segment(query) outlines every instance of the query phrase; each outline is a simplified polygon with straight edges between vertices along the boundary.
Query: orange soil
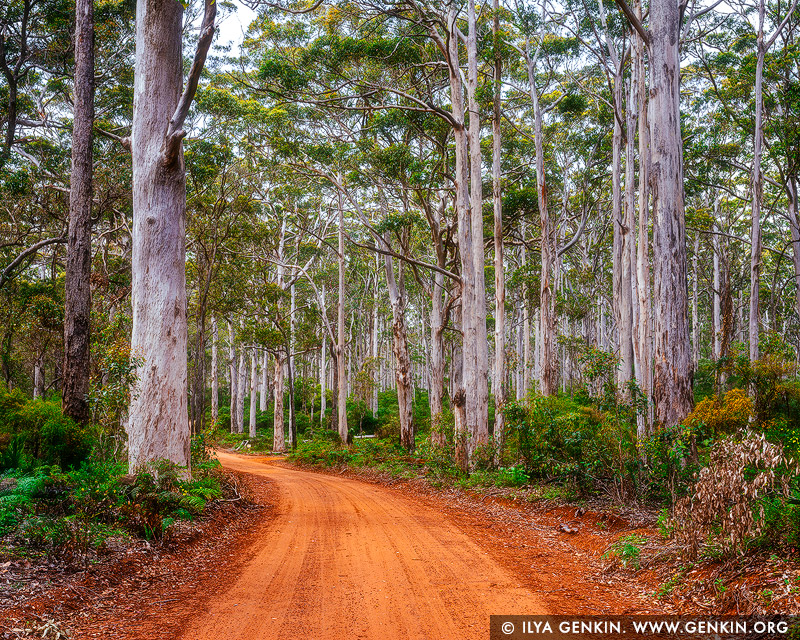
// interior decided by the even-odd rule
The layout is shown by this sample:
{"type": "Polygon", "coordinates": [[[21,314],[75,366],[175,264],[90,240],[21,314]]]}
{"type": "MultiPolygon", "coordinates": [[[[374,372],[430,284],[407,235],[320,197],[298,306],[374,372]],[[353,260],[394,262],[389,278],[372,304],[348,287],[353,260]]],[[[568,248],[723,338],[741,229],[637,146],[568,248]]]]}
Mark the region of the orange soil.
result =
{"type": "Polygon", "coordinates": [[[220,460],[229,469],[265,476],[277,482],[281,499],[268,532],[256,542],[257,551],[226,592],[209,600],[203,611],[197,613],[182,635],[183,640],[221,640],[283,638],[314,638],[318,640],[353,638],[486,638],[490,614],[534,614],[547,612],[541,600],[459,528],[437,510],[394,491],[355,480],[286,468],[257,459],[219,453],[220,460]]]}
{"type": "Polygon", "coordinates": [[[28,620],[55,620],[77,640],[95,638],[106,640],[251,640],[284,639],[347,640],[357,638],[420,640],[430,638],[487,638],[491,614],[630,614],[663,613],[668,606],[653,600],[652,590],[630,576],[605,572],[601,554],[624,526],[587,513],[578,520],[576,534],[559,533],[558,524],[575,519],[574,510],[539,506],[451,491],[436,491],[416,482],[396,482],[373,474],[364,480],[333,472],[306,471],[286,465],[281,458],[257,458],[217,452],[224,466],[237,474],[259,507],[219,506],[190,542],[129,551],[121,559],[56,579],[47,591],[0,605],[0,639],[17,637],[10,630],[28,620]]]}

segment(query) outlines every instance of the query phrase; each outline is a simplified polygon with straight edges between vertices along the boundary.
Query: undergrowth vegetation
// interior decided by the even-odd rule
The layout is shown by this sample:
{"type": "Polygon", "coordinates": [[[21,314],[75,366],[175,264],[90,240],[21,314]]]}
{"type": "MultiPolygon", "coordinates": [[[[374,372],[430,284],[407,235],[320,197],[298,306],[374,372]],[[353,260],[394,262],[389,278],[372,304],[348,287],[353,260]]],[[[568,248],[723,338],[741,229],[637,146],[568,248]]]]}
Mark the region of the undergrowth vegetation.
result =
{"type": "Polygon", "coordinates": [[[100,426],[81,427],[62,415],[58,400],[27,399],[20,391],[8,391],[0,386],[0,537],[7,547],[24,554],[41,555],[69,562],[86,562],[104,550],[111,541],[137,537],[159,541],[169,538],[177,522],[193,520],[203,513],[208,503],[236,493],[215,459],[211,459],[208,447],[202,435],[192,440],[192,474],[165,460],[156,461],[133,473],[129,472],[116,447],[109,448],[100,426]]]}
{"type": "Polygon", "coordinates": [[[736,345],[732,356],[717,363],[702,362],[698,375],[696,408],[681,425],[657,429],[647,438],[637,434],[637,416],[647,408],[635,386],[623,394],[613,384],[616,359],[591,348],[580,359],[584,370],[580,382],[555,398],[533,394],[505,405],[505,434],[476,455],[474,468],[466,475],[454,462],[456,444],[452,415],[445,413],[435,427],[445,440],[440,446],[432,443],[429,415],[418,423],[415,452],[409,453],[400,447],[385,393],[381,397],[374,437],[356,438],[351,445],[342,446],[335,431],[307,429],[300,433],[298,446],[290,457],[299,463],[329,467],[371,468],[404,478],[424,478],[433,485],[452,485],[468,488],[507,487],[514,496],[521,488],[528,499],[584,500],[602,497],[612,503],[645,506],[660,514],[658,521],[662,534],[678,543],[686,557],[731,557],[759,549],[790,553],[800,547],[800,428],[800,391],[791,354],[767,349],[763,358],[752,365],[736,345]]]}

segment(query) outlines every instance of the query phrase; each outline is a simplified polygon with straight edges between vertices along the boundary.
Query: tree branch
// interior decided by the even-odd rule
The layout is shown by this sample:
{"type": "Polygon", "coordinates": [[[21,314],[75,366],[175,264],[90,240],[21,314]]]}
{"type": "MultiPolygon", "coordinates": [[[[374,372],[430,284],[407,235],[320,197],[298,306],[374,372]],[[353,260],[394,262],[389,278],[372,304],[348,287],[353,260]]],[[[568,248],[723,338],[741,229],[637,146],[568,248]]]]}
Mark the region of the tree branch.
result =
{"type": "Polygon", "coordinates": [[[215,20],[217,9],[216,0],[205,0],[205,10],[196,51],[183,93],[180,98],[175,112],[170,121],[165,142],[164,163],[170,165],[176,160],[182,139],[186,136],[183,126],[196,92],[199,81],[213,38],[215,30],[215,20]]]}
{"type": "Polygon", "coordinates": [[[67,239],[65,234],[59,237],[43,240],[29,247],[20,253],[0,274],[0,288],[9,280],[13,270],[19,266],[23,261],[40,250],[42,248],[49,245],[59,243],[65,243],[67,239]]]}
{"type": "Polygon", "coordinates": [[[640,36],[645,44],[649,47],[650,42],[650,38],[649,34],[644,27],[641,22],[625,0],[615,0],[616,3],[621,12],[623,13],[640,36]]]}

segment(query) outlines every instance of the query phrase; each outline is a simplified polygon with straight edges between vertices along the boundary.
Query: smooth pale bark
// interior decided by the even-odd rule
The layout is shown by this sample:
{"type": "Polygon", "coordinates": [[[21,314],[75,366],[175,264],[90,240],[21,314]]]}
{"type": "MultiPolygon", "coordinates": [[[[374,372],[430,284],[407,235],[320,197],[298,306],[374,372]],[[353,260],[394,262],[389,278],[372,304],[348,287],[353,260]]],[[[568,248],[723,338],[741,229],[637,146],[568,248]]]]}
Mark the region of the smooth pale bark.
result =
{"type": "Polygon", "coordinates": [[[199,309],[197,317],[197,322],[193,352],[193,363],[190,390],[189,404],[190,426],[193,433],[199,433],[202,429],[204,414],[205,366],[205,309],[199,309]]]}
{"type": "MultiPolygon", "coordinates": [[[[429,33],[447,61],[451,107],[449,120],[453,133],[455,168],[453,183],[455,194],[454,205],[457,223],[457,238],[461,272],[461,314],[460,325],[463,338],[459,362],[462,368],[461,375],[457,378],[464,387],[476,390],[473,396],[455,391],[453,397],[463,398],[464,426],[475,438],[485,433],[488,439],[488,347],[485,320],[485,291],[481,287],[479,296],[476,290],[476,264],[483,264],[482,225],[482,213],[479,205],[473,213],[470,204],[470,138],[466,126],[464,99],[465,80],[459,65],[459,45],[461,34],[457,24],[458,14],[454,6],[449,6],[446,18],[448,33],[443,39],[434,26],[429,26],[429,33]],[[479,241],[473,237],[473,222],[479,220],[479,241]],[[480,244],[480,256],[473,255],[480,244]],[[485,354],[482,371],[479,365],[485,354]],[[481,316],[484,324],[479,326],[481,316]]],[[[471,45],[467,36],[468,61],[467,84],[473,98],[477,83],[477,49],[471,45]]],[[[479,139],[479,125],[476,107],[472,133],[474,139],[479,139]]],[[[465,435],[465,452],[471,451],[470,437],[465,435]]],[[[471,21],[475,19],[473,2],[471,6],[471,21]]],[[[473,45],[475,38],[475,29],[470,29],[473,45]]],[[[478,192],[472,202],[483,200],[478,192]]],[[[483,269],[479,279],[483,283],[483,269]]],[[[480,183],[479,177],[474,181],[480,183]]]]}
{"type": "Polygon", "coordinates": [[[692,364],[692,370],[696,371],[699,361],[700,346],[699,337],[699,319],[698,274],[699,234],[695,234],[692,267],[692,364]]]}
{"type": "Polygon", "coordinates": [[[219,338],[217,321],[216,317],[212,317],[211,323],[212,325],[212,339],[211,362],[211,400],[212,422],[215,428],[219,415],[219,384],[218,361],[218,342],[219,338]]]}
{"type": "Polygon", "coordinates": [[[446,438],[443,421],[443,403],[445,368],[443,335],[445,327],[443,303],[444,275],[439,272],[435,272],[433,277],[432,298],[430,321],[430,335],[431,345],[430,366],[431,388],[429,396],[429,401],[431,412],[431,438],[434,445],[442,446],[446,445],[446,438]]]}
{"type": "Polygon", "coordinates": [[[719,359],[721,352],[720,346],[721,338],[721,284],[720,257],[721,245],[718,232],[719,228],[716,221],[719,219],[719,198],[716,198],[714,205],[714,221],[712,225],[713,239],[713,289],[712,312],[712,357],[715,362],[719,359]]]}
{"type": "MultiPolygon", "coordinates": [[[[450,401],[454,417],[454,455],[457,466],[464,472],[469,472],[469,462],[467,442],[468,436],[468,429],[466,413],[466,392],[463,377],[464,373],[463,358],[463,350],[461,344],[454,344],[452,353],[450,374],[452,391],[450,401]]],[[[454,324],[457,328],[461,323],[461,308],[457,307],[454,314],[454,324]]]]}
{"type": "Polygon", "coordinates": [[[625,225],[621,185],[622,139],[623,135],[621,121],[624,116],[622,106],[622,85],[623,81],[621,73],[616,73],[613,80],[615,113],[612,141],[612,215],[614,220],[612,272],[614,307],[618,336],[620,363],[617,373],[617,383],[622,397],[628,397],[627,385],[631,377],[633,361],[632,324],[632,302],[630,252],[630,228],[625,225]]]}
{"type": "MultiPolygon", "coordinates": [[[[646,46],[638,32],[634,37],[635,42],[634,75],[636,86],[638,117],[639,190],[638,199],[638,236],[636,266],[637,276],[638,327],[635,347],[640,364],[637,382],[640,391],[647,403],[647,410],[637,416],[637,433],[640,438],[649,435],[653,420],[652,391],[652,347],[650,296],[650,244],[648,231],[649,223],[650,139],[648,117],[648,98],[646,69],[644,55],[646,46]]],[[[637,0],[635,8],[637,18],[641,21],[642,15],[641,1],[637,0]]]]}
{"type": "Polygon", "coordinates": [[[759,329],[760,325],[759,302],[762,245],[761,222],[761,208],[763,193],[763,186],[761,166],[763,139],[763,72],[766,47],[764,41],[765,0],[759,0],[758,11],[757,54],[755,81],[755,118],[752,187],[751,228],[750,293],[749,334],[749,356],[752,363],[759,358],[759,329]]]}
{"type": "MultiPolygon", "coordinates": [[[[521,378],[522,384],[520,398],[524,397],[530,389],[531,385],[531,369],[533,368],[536,380],[538,380],[538,356],[532,353],[531,332],[531,324],[530,311],[528,301],[528,297],[523,293],[521,296],[522,336],[523,340],[522,361],[522,374],[521,378]]],[[[523,241],[520,248],[521,254],[521,264],[524,272],[527,266],[527,253],[525,241],[525,221],[523,220],[521,224],[521,229],[523,241]]],[[[535,346],[538,351],[539,340],[538,337],[538,319],[534,324],[537,335],[535,339],[535,346]]]]}
{"type": "Polygon", "coordinates": [[[505,418],[504,409],[507,398],[506,378],[505,327],[505,276],[502,207],[501,160],[502,139],[501,134],[501,106],[502,60],[500,52],[499,25],[499,0],[493,0],[493,35],[495,50],[493,111],[492,126],[492,176],[494,235],[495,303],[495,342],[494,379],[493,389],[495,400],[495,415],[494,438],[499,454],[502,450],[505,439],[505,418]]]}
{"type": "Polygon", "coordinates": [[[538,205],[540,214],[541,240],[540,258],[541,262],[540,281],[540,300],[537,345],[539,356],[539,383],[540,391],[544,396],[556,395],[558,388],[558,363],[555,345],[555,299],[552,274],[555,258],[554,242],[555,237],[548,211],[548,192],[544,167],[543,136],[542,116],[536,84],[536,69],[538,54],[531,56],[529,39],[525,40],[525,54],[529,93],[534,111],[535,161],[538,205]]]}
{"type": "Polygon", "coordinates": [[[474,293],[469,310],[463,309],[473,316],[474,337],[475,343],[469,345],[469,351],[474,353],[469,362],[471,368],[473,356],[475,371],[465,371],[465,382],[469,391],[467,395],[467,419],[470,431],[469,447],[470,463],[477,448],[488,446],[489,438],[488,407],[489,396],[488,383],[489,370],[488,341],[486,322],[486,294],[484,268],[485,262],[483,236],[482,160],[481,156],[479,106],[476,96],[478,85],[478,65],[477,22],[475,0],[468,0],[468,32],[466,41],[467,55],[467,80],[466,84],[469,113],[469,125],[468,132],[470,163],[470,219],[473,246],[472,255],[473,261],[474,293]]]}
{"type": "Polygon", "coordinates": [[[395,378],[397,391],[400,427],[400,443],[409,453],[415,449],[413,413],[413,382],[411,364],[408,347],[408,340],[405,319],[405,311],[406,303],[403,282],[403,269],[401,264],[398,280],[395,276],[391,256],[384,256],[386,278],[393,318],[392,332],[393,336],[393,351],[395,359],[395,378]]]}
{"type": "Polygon", "coordinates": [[[273,452],[284,453],[286,449],[285,442],[284,401],[284,382],[285,356],[282,352],[278,351],[275,357],[274,386],[274,416],[273,439],[273,452]]]}
{"type": "Polygon", "coordinates": [[[145,363],[137,369],[138,383],[130,405],[128,428],[129,466],[133,470],[154,459],[167,458],[182,466],[188,466],[190,461],[187,403],[187,344],[185,266],[185,175],[182,153],[169,162],[164,152],[168,124],[177,106],[182,85],[182,5],[177,2],[139,0],[136,13],[136,50],[132,139],[133,173],[132,352],[141,355],[145,363]]]}
{"type": "Polygon", "coordinates": [[[796,312],[800,318],[800,220],[798,217],[797,190],[797,181],[794,176],[790,176],[786,186],[788,202],[788,213],[790,224],[793,252],[792,251],[795,274],[796,292],[795,298],[796,312]]]}
{"type": "Polygon", "coordinates": [[[654,331],[655,337],[653,396],[656,421],[666,428],[682,422],[691,410],[693,402],[691,383],[687,288],[687,273],[681,132],[680,128],[679,53],[680,12],[678,0],[663,0],[650,6],[650,65],[651,185],[653,216],[653,250],[655,313],[654,331]]]}
{"type": "MultiPolygon", "coordinates": [[[[517,346],[516,350],[517,356],[517,364],[515,372],[515,379],[516,399],[519,400],[524,396],[523,377],[523,368],[525,365],[525,360],[524,356],[525,350],[525,341],[523,323],[523,313],[524,297],[520,295],[517,299],[517,303],[514,312],[514,321],[517,325],[517,334],[516,338],[517,346]]],[[[528,341],[530,337],[528,334],[528,341]]]]}
{"type": "Polygon", "coordinates": [[[236,433],[237,398],[238,396],[238,378],[234,330],[232,323],[228,320],[229,348],[229,369],[230,391],[230,433],[236,433]]]}
{"type": "Polygon", "coordinates": [[[295,386],[294,382],[296,373],[294,353],[295,347],[295,324],[296,302],[296,290],[295,285],[293,282],[290,288],[290,326],[288,366],[289,394],[289,445],[292,450],[296,445],[296,426],[295,405],[294,396],[295,386]]]}
{"type": "Polygon", "coordinates": [[[247,386],[247,363],[246,350],[243,345],[239,351],[238,374],[236,408],[236,433],[240,434],[244,434],[244,404],[247,386]]]}
{"type": "MultiPolygon", "coordinates": [[[[324,326],[320,358],[321,362],[320,367],[320,382],[321,394],[320,423],[322,427],[326,427],[326,402],[327,362],[326,358],[327,340],[327,333],[324,326]]],[[[321,313],[327,313],[325,305],[325,286],[323,283],[321,292],[322,306],[321,313]]]]}
{"type": "Polygon", "coordinates": [[[256,438],[257,412],[257,397],[258,375],[258,354],[254,347],[251,351],[251,368],[250,393],[249,438],[256,438]]]}
{"type": "Polygon", "coordinates": [[[34,399],[43,398],[45,393],[44,362],[44,352],[40,352],[37,357],[34,363],[34,378],[33,395],[34,399]]]}
{"type": "Polygon", "coordinates": [[[268,406],[269,386],[269,378],[268,374],[269,362],[269,354],[265,349],[262,356],[261,373],[261,386],[259,400],[259,409],[261,412],[265,412],[268,406]]]}
{"type": "MultiPolygon", "coordinates": [[[[627,307],[631,312],[629,348],[633,367],[633,378],[637,383],[641,376],[642,364],[638,357],[637,343],[638,339],[639,315],[637,259],[636,236],[636,186],[635,171],[636,167],[635,152],[635,134],[637,122],[637,81],[633,77],[629,82],[628,87],[626,116],[625,193],[624,202],[625,212],[624,223],[626,230],[626,250],[623,260],[623,279],[628,288],[625,296],[627,307]]],[[[624,392],[628,399],[632,396],[626,388],[624,392]]]]}
{"type": "Polygon", "coordinates": [[[182,140],[186,134],[183,127],[214,32],[216,1],[207,0],[197,51],[183,93],[183,58],[182,54],[183,8],[182,3],[157,0],[138,0],[136,14],[136,47],[131,145],[133,189],[133,232],[131,297],[133,314],[131,350],[144,361],[136,370],[138,381],[130,403],[128,426],[129,469],[134,470],[151,461],[164,458],[187,468],[190,464],[190,437],[187,407],[187,335],[185,269],[185,223],[186,195],[182,140]]]}
{"type": "Polygon", "coordinates": [[[91,260],[91,222],[93,189],[92,134],[94,119],[94,17],[92,0],[76,0],[74,104],[68,236],[65,279],[64,356],[62,371],[62,409],[65,415],[82,424],[88,423],[90,419],[88,399],[90,374],[91,260]]]}
{"type": "MultiPolygon", "coordinates": [[[[375,283],[373,303],[371,314],[370,352],[371,362],[370,368],[372,383],[370,409],[373,415],[377,414],[378,408],[378,392],[379,382],[377,378],[378,372],[377,368],[378,358],[378,320],[379,316],[378,309],[378,282],[376,275],[375,283]]],[[[376,252],[375,258],[376,262],[376,272],[379,265],[379,256],[376,252]]]]}
{"type": "MultiPolygon", "coordinates": [[[[453,126],[455,165],[454,183],[455,193],[455,206],[457,218],[457,233],[461,271],[461,305],[460,324],[463,337],[459,362],[462,369],[461,375],[454,378],[467,388],[473,388],[477,383],[477,353],[475,347],[477,339],[477,329],[475,316],[472,312],[476,304],[475,281],[475,266],[469,196],[469,153],[465,119],[462,75],[458,65],[459,55],[458,45],[459,39],[456,27],[456,11],[451,8],[448,15],[448,21],[451,31],[447,48],[452,118],[456,121],[453,126]]],[[[464,410],[464,423],[460,426],[469,431],[469,416],[466,401],[466,393],[460,393],[456,386],[453,397],[463,398],[463,407],[459,406],[459,411],[464,410]]],[[[459,431],[456,436],[463,440],[465,460],[468,458],[468,435],[459,431]]]]}
{"type": "MultiPolygon", "coordinates": [[[[607,53],[610,57],[613,68],[613,75],[611,79],[613,98],[614,122],[612,138],[612,212],[613,226],[612,271],[613,306],[617,328],[620,364],[617,370],[617,384],[622,398],[629,398],[628,382],[631,378],[634,357],[633,342],[633,322],[631,266],[631,257],[630,248],[632,227],[627,218],[627,210],[623,210],[623,199],[621,182],[622,166],[623,120],[626,116],[623,105],[624,71],[623,62],[618,55],[616,47],[608,29],[604,4],[600,0],[599,7],[607,53]]],[[[626,179],[626,197],[632,188],[632,184],[626,179]]],[[[632,160],[632,155],[627,155],[626,160],[629,166],[632,160]]],[[[627,132],[627,137],[632,143],[632,130],[627,132]]],[[[627,148],[632,151],[632,144],[627,148]]]]}
{"type": "MultiPolygon", "coordinates": [[[[341,442],[347,443],[349,439],[346,402],[347,398],[347,373],[345,357],[345,269],[344,242],[344,211],[341,190],[339,190],[338,199],[338,253],[337,257],[338,271],[337,332],[336,358],[337,370],[337,428],[341,442]]],[[[341,186],[341,175],[337,175],[337,182],[341,186]]]]}

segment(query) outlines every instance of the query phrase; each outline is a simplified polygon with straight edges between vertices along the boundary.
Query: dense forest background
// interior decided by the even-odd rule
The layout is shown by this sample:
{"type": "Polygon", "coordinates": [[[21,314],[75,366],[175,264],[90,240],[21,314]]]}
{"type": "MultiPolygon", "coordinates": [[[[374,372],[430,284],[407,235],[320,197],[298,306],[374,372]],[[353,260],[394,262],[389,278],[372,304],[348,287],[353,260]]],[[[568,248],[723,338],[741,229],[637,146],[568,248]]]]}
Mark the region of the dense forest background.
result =
{"type": "Polygon", "coordinates": [[[96,0],[90,25],[67,0],[8,0],[0,11],[0,373],[0,469],[28,470],[42,464],[74,469],[91,456],[137,467],[165,458],[185,467],[206,441],[340,461],[356,455],[409,456],[437,475],[499,473],[504,482],[553,482],[579,495],[603,492],[619,501],[674,506],[680,534],[693,550],[713,539],[734,552],[765,532],[788,545],[800,534],[796,495],[800,385],[800,220],[796,203],[800,155],[800,10],[789,2],[608,2],[590,0],[439,3],[420,0],[273,5],[259,2],[241,47],[212,45],[215,27],[238,9],[233,3],[193,2],[173,10],[169,51],[154,52],[129,0],[96,0]],[[388,437],[388,449],[352,442],[356,435],[388,437]],[[187,81],[162,92],[152,81],[159,74],[187,81]],[[160,148],[166,170],[144,161],[160,148]]]}

